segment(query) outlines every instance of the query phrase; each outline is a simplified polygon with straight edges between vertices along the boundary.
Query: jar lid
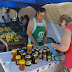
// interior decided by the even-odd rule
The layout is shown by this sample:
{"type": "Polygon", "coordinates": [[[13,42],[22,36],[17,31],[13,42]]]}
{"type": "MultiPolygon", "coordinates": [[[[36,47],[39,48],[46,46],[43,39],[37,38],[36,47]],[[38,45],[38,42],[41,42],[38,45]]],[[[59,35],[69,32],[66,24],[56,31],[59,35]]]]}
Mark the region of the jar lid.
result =
{"type": "Polygon", "coordinates": [[[16,49],[12,49],[12,52],[17,52],[17,50],[16,49]]]}
{"type": "Polygon", "coordinates": [[[21,64],[25,64],[25,60],[22,59],[18,62],[21,64]]]}
{"type": "Polygon", "coordinates": [[[26,55],[26,52],[22,52],[21,55],[26,55]]]}
{"type": "Polygon", "coordinates": [[[51,56],[48,56],[48,58],[51,58],[51,56]]]}
{"type": "Polygon", "coordinates": [[[33,56],[38,56],[38,53],[33,53],[33,56]]]}
{"type": "Polygon", "coordinates": [[[54,55],[51,56],[54,57],[54,55]]]}
{"type": "Polygon", "coordinates": [[[22,47],[22,49],[26,49],[28,47],[22,47]]]}
{"type": "Polygon", "coordinates": [[[20,53],[22,50],[19,50],[20,53]]]}
{"type": "Polygon", "coordinates": [[[42,49],[40,49],[39,52],[42,52],[42,49]]]}
{"type": "Polygon", "coordinates": [[[24,52],[24,50],[21,50],[21,52],[24,52]]]}
{"type": "Polygon", "coordinates": [[[40,49],[36,48],[37,51],[40,49]]]}
{"type": "Polygon", "coordinates": [[[31,55],[27,55],[24,57],[28,58],[31,58],[31,55]]]}
{"type": "Polygon", "coordinates": [[[44,49],[47,49],[47,47],[44,47],[44,49]]]}
{"type": "Polygon", "coordinates": [[[32,46],[32,44],[27,44],[27,46],[32,46]]]}
{"type": "Polygon", "coordinates": [[[31,50],[34,51],[34,49],[31,50]]]}
{"type": "Polygon", "coordinates": [[[48,48],[47,51],[50,51],[48,48]]]}
{"type": "Polygon", "coordinates": [[[39,52],[35,51],[36,54],[39,54],[37,53],[39,52]]]}
{"type": "Polygon", "coordinates": [[[17,54],[16,59],[21,59],[21,57],[22,56],[18,55],[17,54]]]}
{"type": "Polygon", "coordinates": [[[46,49],[45,49],[42,51],[46,52],[46,49]]]}
{"type": "Polygon", "coordinates": [[[42,56],[46,57],[46,53],[45,55],[42,56]]]}
{"type": "Polygon", "coordinates": [[[41,49],[43,48],[39,48],[39,50],[41,49]]]}
{"type": "Polygon", "coordinates": [[[37,48],[40,46],[35,46],[37,48]]]}
{"type": "Polygon", "coordinates": [[[19,50],[19,48],[15,48],[18,50],[19,50]]]}

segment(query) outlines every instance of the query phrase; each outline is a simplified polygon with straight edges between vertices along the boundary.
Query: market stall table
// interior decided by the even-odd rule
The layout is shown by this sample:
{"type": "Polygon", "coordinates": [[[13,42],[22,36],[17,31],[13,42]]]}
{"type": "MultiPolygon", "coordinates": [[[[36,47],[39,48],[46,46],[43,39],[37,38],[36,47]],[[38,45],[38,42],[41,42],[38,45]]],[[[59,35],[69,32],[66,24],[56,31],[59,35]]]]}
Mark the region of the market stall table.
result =
{"type": "Polygon", "coordinates": [[[6,52],[0,53],[0,62],[5,72],[59,72],[64,68],[64,64],[65,56],[64,55],[60,57],[60,61],[53,61],[49,63],[46,61],[44,61],[40,59],[38,59],[38,63],[36,64],[31,64],[31,66],[25,66],[25,70],[24,71],[20,71],[19,69],[19,65],[16,65],[15,60],[13,63],[11,60],[11,51],[6,52]]]}
{"type": "Polygon", "coordinates": [[[0,38],[0,40],[6,47],[6,51],[10,50],[9,49],[9,46],[13,45],[26,44],[27,44],[27,39],[24,37],[21,38],[23,39],[17,42],[13,41],[9,42],[5,41],[7,40],[3,38],[0,38]]]}

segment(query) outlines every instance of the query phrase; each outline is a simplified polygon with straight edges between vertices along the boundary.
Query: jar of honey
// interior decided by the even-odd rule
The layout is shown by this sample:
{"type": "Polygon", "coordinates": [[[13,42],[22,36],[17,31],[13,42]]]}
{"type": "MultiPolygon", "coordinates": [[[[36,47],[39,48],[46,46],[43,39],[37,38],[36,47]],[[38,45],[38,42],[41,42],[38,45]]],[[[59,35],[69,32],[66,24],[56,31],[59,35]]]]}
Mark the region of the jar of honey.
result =
{"type": "Polygon", "coordinates": [[[16,65],[19,65],[19,60],[20,62],[21,57],[22,56],[18,55],[16,57],[16,65]]]}
{"type": "Polygon", "coordinates": [[[47,51],[46,50],[45,48],[42,52],[43,55],[45,55],[47,51]]]}
{"type": "Polygon", "coordinates": [[[16,61],[17,51],[16,49],[12,49],[11,59],[12,61],[16,61]]]}
{"type": "Polygon", "coordinates": [[[39,49],[37,48],[36,49],[36,50],[39,54],[39,49]]]}
{"type": "Polygon", "coordinates": [[[52,61],[54,61],[54,55],[52,55],[51,58],[52,61]]]}
{"type": "Polygon", "coordinates": [[[19,50],[21,49],[17,48],[16,47],[17,53],[18,56],[19,54],[19,50]]]}
{"type": "Polygon", "coordinates": [[[46,54],[47,55],[49,55],[50,51],[51,50],[47,49],[46,54]]]}
{"type": "Polygon", "coordinates": [[[19,50],[19,55],[21,55],[22,51],[23,50],[19,50]]]}
{"type": "Polygon", "coordinates": [[[26,53],[27,52],[22,52],[21,55],[21,59],[25,59],[26,53]]]}
{"type": "Polygon", "coordinates": [[[48,62],[51,62],[51,56],[48,56],[47,59],[48,62]]]}
{"type": "Polygon", "coordinates": [[[25,62],[26,66],[30,66],[31,64],[31,55],[26,55],[25,58],[26,64],[25,62]]]}
{"type": "Polygon", "coordinates": [[[32,44],[27,44],[27,53],[30,53],[28,54],[32,53],[32,44]]]}
{"type": "Polygon", "coordinates": [[[27,47],[22,47],[22,50],[24,50],[24,52],[27,52],[27,47]]]}
{"type": "Polygon", "coordinates": [[[19,63],[19,70],[23,71],[25,68],[25,60],[20,60],[19,63]]]}
{"type": "Polygon", "coordinates": [[[40,49],[39,52],[38,58],[41,59],[42,57],[42,49],[40,49]]]}
{"type": "Polygon", "coordinates": [[[34,51],[36,50],[32,49],[32,53],[36,52],[34,51]]]}
{"type": "Polygon", "coordinates": [[[42,60],[45,61],[46,61],[46,54],[44,55],[42,55],[42,60]]]}
{"type": "Polygon", "coordinates": [[[32,56],[32,63],[35,64],[38,62],[38,53],[33,53],[32,56]]]}

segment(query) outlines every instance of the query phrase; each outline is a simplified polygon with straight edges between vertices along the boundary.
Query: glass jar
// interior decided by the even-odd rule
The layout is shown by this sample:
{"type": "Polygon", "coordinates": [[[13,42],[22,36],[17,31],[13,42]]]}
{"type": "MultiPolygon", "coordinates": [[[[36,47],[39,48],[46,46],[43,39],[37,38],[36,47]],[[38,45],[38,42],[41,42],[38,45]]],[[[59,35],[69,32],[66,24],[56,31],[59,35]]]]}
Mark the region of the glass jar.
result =
{"type": "Polygon", "coordinates": [[[30,66],[31,64],[31,55],[26,55],[25,58],[26,64],[25,62],[26,66],[30,66]]]}
{"type": "Polygon", "coordinates": [[[52,61],[54,61],[54,55],[52,55],[51,58],[52,61]]]}
{"type": "Polygon", "coordinates": [[[25,59],[26,53],[27,52],[22,52],[21,55],[21,59],[25,59]]]}
{"type": "Polygon", "coordinates": [[[49,55],[50,51],[51,50],[47,49],[46,54],[47,55],[49,55]]]}
{"type": "Polygon", "coordinates": [[[32,49],[32,53],[36,52],[34,51],[36,50],[32,49]]]}
{"type": "Polygon", "coordinates": [[[48,56],[47,59],[48,62],[51,62],[51,56],[48,56]]]}
{"type": "Polygon", "coordinates": [[[19,65],[19,60],[20,62],[21,57],[22,56],[18,55],[16,57],[16,65],[19,65]]]}
{"type": "Polygon", "coordinates": [[[38,55],[39,59],[42,59],[42,49],[40,49],[39,52],[39,57],[38,55]]]}
{"type": "Polygon", "coordinates": [[[36,50],[39,54],[39,49],[37,48],[36,49],[36,50]]]}
{"type": "Polygon", "coordinates": [[[33,50],[35,46],[33,43],[32,46],[33,50]]]}
{"type": "Polygon", "coordinates": [[[32,63],[35,64],[38,62],[38,53],[33,53],[32,56],[32,63]]]}
{"type": "Polygon", "coordinates": [[[17,51],[16,49],[12,49],[11,59],[12,61],[16,61],[17,51]]]}
{"type": "Polygon", "coordinates": [[[27,44],[27,53],[32,53],[32,44],[27,44]]]}
{"type": "Polygon", "coordinates": [[[45,48],[42,52],[43,56],[44,55],[46,54],[46,50],[45,48]]]}
{"type": "Polygon", "coordinates": [[[22,51],[23,50],[19,50],[19,55],[21,55],[22,51]]]}
{"type": "Polygon", "coordinates": [[[46,46],[44,46],[44,49],[48,49],[48,47],[46,46]]]}
{"type": "Polygon", "coordinates": [[[19,50],[21,49],[17,48],[16,47],[17,53],[18,56],[19,54],[19,50]]]}
{"type": "Polygon", "coordinates": [[[25,60],[20,60],[19,63],[19,70],[23,71],[25,68],[25,60]]]}
{"type": "Polygon", "coordinates": [[[45,61],[46,61],[46,54],[44,55],[42,55],[42,60],[45,61]]]}
{"type": "Polygon", "coordinates": [[[36,51],[36,45],[34,48],[34,51],[36,51]]]}
{"type": "Polygon", "coordinates": [[[40,46],[35,46],[37,48],[40,46]]]}
{"type": "Polygon", "coordinates": [[[25,51],[23,50],[21,50],[21,53],[25,51]]]}
{"type": "Polygon", "coordinates": [[[62,52],[59,51],[59,56],[62,56],[62,52]]]}
{"type": "Polygon", "coordinates": [[[22,50],[24,50],[24,52],[27,52],[27,47],[22,47],[22,50]]]}

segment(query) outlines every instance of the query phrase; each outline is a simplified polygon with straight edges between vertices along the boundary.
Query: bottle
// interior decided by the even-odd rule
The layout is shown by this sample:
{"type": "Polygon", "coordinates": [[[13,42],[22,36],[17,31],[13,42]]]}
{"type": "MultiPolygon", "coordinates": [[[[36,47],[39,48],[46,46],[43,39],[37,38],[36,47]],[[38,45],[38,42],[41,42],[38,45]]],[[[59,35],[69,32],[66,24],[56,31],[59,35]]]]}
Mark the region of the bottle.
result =
{"type": "Polygon", "coordinates": [[[30,53],[28,54],[32,53],[32,44],[27,44],[27,53],[30,53]]]}
{"type": "Polygon", "coordinates": [[[12,49],[11,59],[12,61],[16,61],[17,51],[16,49],[12,49]]]}
{"type": "Polygon", "coordinates": [[[22,58],[19,62],[19,70],[23,71],[25,68],[25,60],[22,60],[22,58]]]}
{"type": "Polygon", "coordinates": [[[16,65],[19,65],[19,60],[20,62],[21,57],[22,56],[18,55],[16,57],[16,65]]]}

